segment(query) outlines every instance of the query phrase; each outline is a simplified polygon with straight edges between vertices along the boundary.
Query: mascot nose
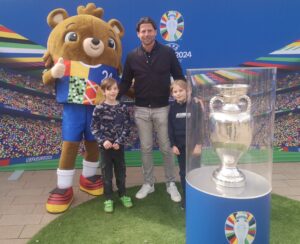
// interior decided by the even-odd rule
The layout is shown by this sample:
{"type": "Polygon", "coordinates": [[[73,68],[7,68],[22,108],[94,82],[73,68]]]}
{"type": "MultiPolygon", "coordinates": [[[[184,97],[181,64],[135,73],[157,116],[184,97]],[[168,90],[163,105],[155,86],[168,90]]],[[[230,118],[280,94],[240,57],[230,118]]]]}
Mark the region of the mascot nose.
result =
{"type": "Polygon", "coordinates": [[[95,58],[100,56],[103,52],[105,47],[104,46],[103,42],[100,40],[99,39],[90,37],[91,38],[86,38],[83,42],[83,48],[86,54],[91,57],[95,58]]]}
{"type": "Polygon", "coordinates": [[[94,38],[92,40],[92,44],[97,45],[99,45],[100,41],[98,39],[94,38]]]}

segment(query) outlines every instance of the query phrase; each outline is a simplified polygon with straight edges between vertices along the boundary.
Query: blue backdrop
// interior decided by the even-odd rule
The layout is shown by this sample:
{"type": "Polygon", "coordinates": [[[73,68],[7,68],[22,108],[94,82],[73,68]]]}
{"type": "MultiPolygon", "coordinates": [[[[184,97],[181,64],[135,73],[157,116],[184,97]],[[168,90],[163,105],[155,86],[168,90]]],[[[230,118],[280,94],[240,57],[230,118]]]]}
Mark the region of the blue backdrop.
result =
{"type": "MultiPolygon", "coordinates": [[[[158,0],[147,1],[143,0],[104,0],[100,1],[94,1],[97,6],[104,8],[104,20],[115,18],[121,21],[125,28],[126,33],[123,39],[123,61],[127,52],[139,44],[135,30],[135,24],[141,16],[152,16],[159,26],[161,18],[167,11],[172,10],[178,11],[184,19],[184,28],[182,36],[175,42],[182,57],[187,56],[181,60],[183,68],[195,68],[214,67],[235,66],[267,54],[298,39],[300,35],[299,18],[300,1],[272,0],[253,0],[249,1],[233,0],[212,0],[208,1],[190,0],[168,0],[164,1],[158,0]]],[[[50,29],[46,23],[46,19],[49,12],[56,8],[65,8],[70,15],[75,15],[77,5],[84,5],[89,1],[41,0],[1,0],[0,15],[0,23],[10,29],[45,47],[50,29]]],[[[158,41],[168,44],[158,32],[158,41]]]]}
{"type": "MultiPolygon", "coordinates": [[[[278,70],[278,97],[276,118],[279,125],[275,131],[276,146],[286,151],[300,151],[299,140],[299,120],[300,106],[299,102],[300,78],[300,38],[299,17],[300,1],[274,0],[209,0],[205,1],[195,0],[154,0],[150,1],[140,0],[99,0],[94,2],[96,6],[104,9],[104,21],[114,18],[120,20],[126,30],[123,39],[123,64],[127,53],[140,43],[136,35],[135,26],[141,16],[151,16],[156,22],[158,26],[158,32],[157,39],[164,44],[170,45],[175,48],[184,70],[191,68],[230,67],[237,66],[261,57],[258,62],[263,64],[268,63],[287,67],[294,66],[293,74],[291,71],[278,70]],[[170,40],[166,29],[167,18],[175,14],[177,22],[176,39],[170,40]],[[284,47],[288,44],[292,44],[283,50],[283,55],[267,55],[284,47]],[[293,48],[293,53],[284,53],[289,47],[293,48]]],[[[30,80],[26,77],[1,70],[3,66],[11,64],[4,58],[11,57],[13,62],[18,62],[14,57],[19,57],[19,53],[9,53],[5,48],[9,49],[9,39],[6,35],[6,28],[46,48],[49,34],[51,30],[46,21],[48,14],[56,8],[65,8],[70,16],[77,14],[77,6],[86,4],[90,1],[52,0],[0,0],[0,129],[8,131],[7,126],[13,122],[28,124],[27,117],[52,121],[46,124],[55,133],[60,137],[60,130],[52,127],[59,114],[60,108],[54,101],[54,95],[45,91],[46,87],[42,85],[40,71],[44,69],[43,64],[37,61],[29,66],[24,63],[27,72],[31,67],[33,72],[37,70],[38,76],[30,80]],[[49,105],[31,111],[29,102],[38,103],[46,97],[53,97],[49,105]],[[27,118],[20,121],[11,116],[12,114],[27,118]],[[20,98],[22,102],[15,103],[16,98],[20,98]],[[46,113],[49,107],[54,109],[46,113]],[[28,99],[32,95],[37,97],[28,99]],[[2,116],[9,113],[9,117],[2,116]],[[22,110],[24,103],[26,109],[22,110]],[[34,66],[37,62],[38,67],[34,66]]],[[[6,143],[9,137],[5,138],[0,134],[0,159],[15,158],[23,155],[4,149],[2,145],[6,143]]],[[[60,143],[60,139],[55,138],[58,142],[54,141],[48,145],[51,150],[60,143]]],[[[55,147],[55,153],[50,153],[51,155],[59,153],[59,149],[55,147]]],[[[7,149],[15,148],[8,143],[7,149]]],[[[4,162],[0,166],[9,164],[8,160],[4,162]]],[[[15,130],[22,133],[16,125],[15,130]]],[[[50,154],[41,152],[41,156],[50,154]]],[[[38,128],[43,132],[43,126],[38,128]]],[[[37,127],[41,124],[37,121],[37,127]]],[[[60,127],[59,122],[55,126],[60,127]]],[[[39,137],[38,141],[43,142],[39,137]]],[[[26,140],[26,142],[36,139],[26,140]]]]}

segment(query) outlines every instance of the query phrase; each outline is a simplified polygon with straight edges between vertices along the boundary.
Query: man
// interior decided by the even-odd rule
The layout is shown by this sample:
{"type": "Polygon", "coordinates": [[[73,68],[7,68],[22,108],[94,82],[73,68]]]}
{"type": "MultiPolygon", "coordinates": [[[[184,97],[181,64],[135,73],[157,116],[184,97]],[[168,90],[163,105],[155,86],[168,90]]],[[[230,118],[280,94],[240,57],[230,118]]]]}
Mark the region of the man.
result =
{"type": "Polygon", "coordinates": [[[168,117],[171,76],[175,79],[185,79],[180,65],[175,54],[174,50],[167,46],[161,44],[156,40],[157,30],[155,22],[148,17],[141,18],[136,27],[137,35],[142,44],[129,53],[126,59],[124,67],[122,81],[120,84],[120,95],[124,95],[131,86],[134,78],[135,106],[134,111],[135,123],[136,123],[141,144],[142,162],[142,166],[144,178],[144,183],[140,190],[136,193],[136,198],[141,199],[145,198],[148,194],[154,192],[154,185],[155,179],[153,175],[153,158],[152,154],[153,144],[153,131],[157,134],[158,141],[160,150],[163,154],[167,191],[170,195],[172,200],[176,202],[181,202],[181,197],[175,184],[174,167],[174,158],[170,146],[168,135],[168,117]]]}

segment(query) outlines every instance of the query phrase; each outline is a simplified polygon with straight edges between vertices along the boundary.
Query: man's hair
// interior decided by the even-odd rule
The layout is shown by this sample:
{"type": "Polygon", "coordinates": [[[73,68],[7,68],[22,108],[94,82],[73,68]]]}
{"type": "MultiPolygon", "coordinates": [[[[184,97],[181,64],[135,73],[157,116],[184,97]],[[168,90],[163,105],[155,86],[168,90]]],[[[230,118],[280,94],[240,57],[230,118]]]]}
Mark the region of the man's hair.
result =
{"type": "Polygon", "coordinates": [[[102,90],[104,91],[111,88],[114,84],[117,84],[117,82],[114,78],[108,77],[110,78],[104,78],[106,79],[102,80],[101,87],[102,90]]]}
{"type": "Polygon", "coordinates": [[[157,27],[156,24],[152,18],[148,17],[144,17],[140,18],[140,19],[136,25],[136,31],[139,32],[140,30],[141,23],[142,24],[151,24],[156,31],[157,27]]]}

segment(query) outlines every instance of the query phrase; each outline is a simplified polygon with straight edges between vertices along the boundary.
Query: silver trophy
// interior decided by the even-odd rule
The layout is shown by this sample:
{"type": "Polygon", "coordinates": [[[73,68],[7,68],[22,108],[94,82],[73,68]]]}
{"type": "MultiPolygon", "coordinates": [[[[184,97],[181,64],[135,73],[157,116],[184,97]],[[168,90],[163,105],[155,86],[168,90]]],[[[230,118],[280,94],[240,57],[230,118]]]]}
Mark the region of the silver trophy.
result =
{"type": "Polygon", "coordinates": [[[244,187],[246,182],[244,174],[237,168],[237,164],[240,158],[248,149],[252,140],[252,120],[250,112],[251,108],[251,99],[246,95],[249,86],[245,84],[224,84],[213,86],[218,90],[218,95],[212,97],[209,104],[210,108],[209,122],[210,126],[210,137],[213,147],[221,161],[221,166],[213,172],[213,179],[220,188],[229,187],[237,188],[238,187],[244,187]]]}

